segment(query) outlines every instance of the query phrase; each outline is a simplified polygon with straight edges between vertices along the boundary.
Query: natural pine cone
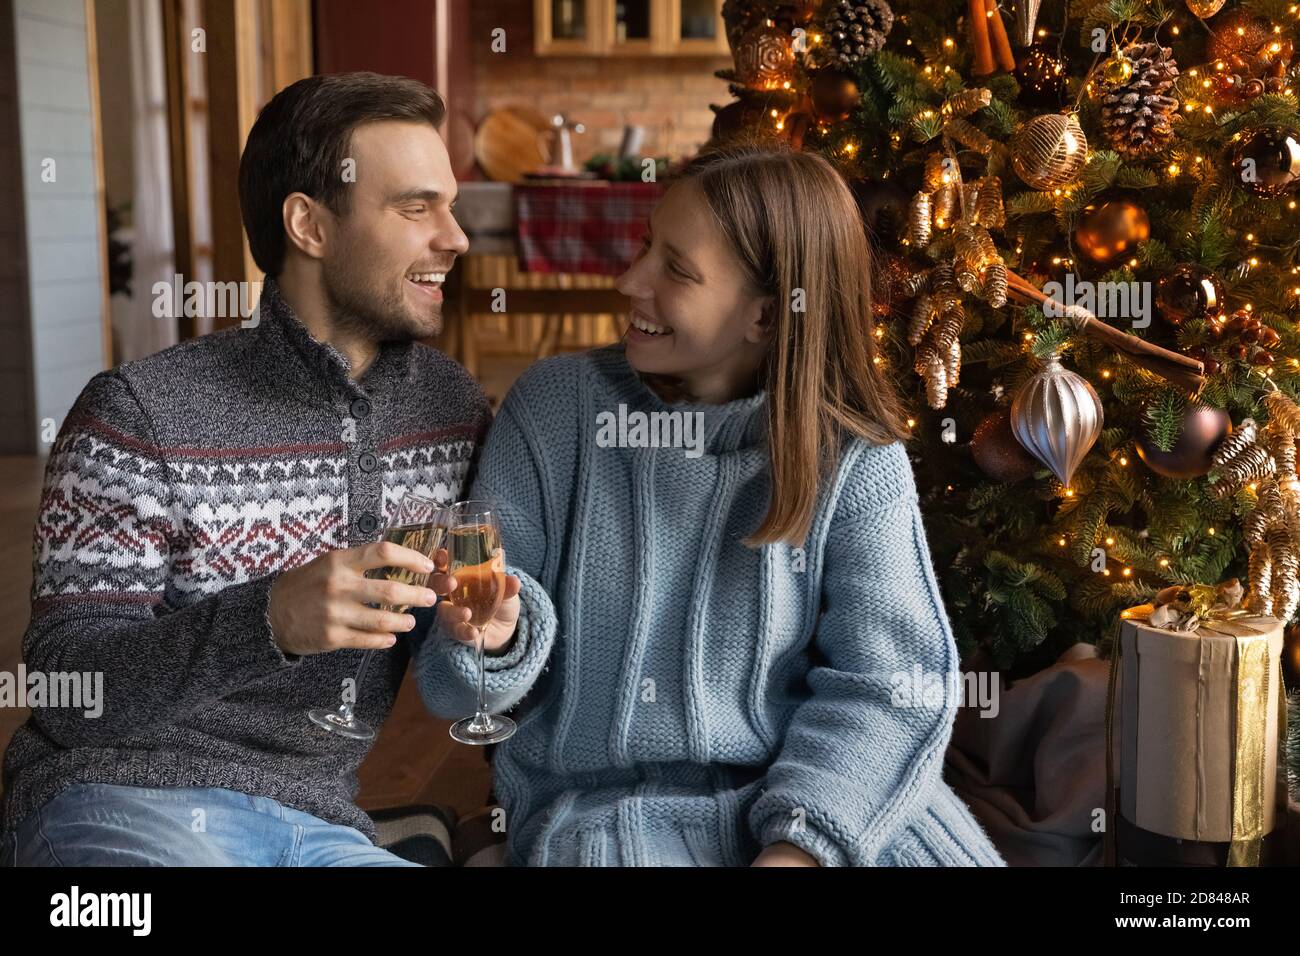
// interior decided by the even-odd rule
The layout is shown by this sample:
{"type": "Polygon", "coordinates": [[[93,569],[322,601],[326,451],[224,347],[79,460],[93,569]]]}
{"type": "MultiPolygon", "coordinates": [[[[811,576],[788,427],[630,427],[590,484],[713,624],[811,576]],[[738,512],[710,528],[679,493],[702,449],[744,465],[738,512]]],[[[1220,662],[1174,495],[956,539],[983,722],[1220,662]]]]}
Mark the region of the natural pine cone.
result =
{"type": "Polygon", "coordinates": [[[1103,102],[1102,125],[1115,149],[1130,159],[1156,153],[1167,144],[1173,135],[1171,120],[1178,108],[1178,101],[1171,95],[1179,72],[1170,50],[1155,43],[1130,44],[1121,54],[1133,63],[1133,72],[1129,81],[1108,91],[1103,102]]]}
{"type": "Polygon", "coordinates": [[[863,58],[881,49],[894,21],[894,14],[886,0],[839,0],[831,10],[824,22],[825,29],[829,36],[829,44],[835,66],[850,70],[863,58]]]}

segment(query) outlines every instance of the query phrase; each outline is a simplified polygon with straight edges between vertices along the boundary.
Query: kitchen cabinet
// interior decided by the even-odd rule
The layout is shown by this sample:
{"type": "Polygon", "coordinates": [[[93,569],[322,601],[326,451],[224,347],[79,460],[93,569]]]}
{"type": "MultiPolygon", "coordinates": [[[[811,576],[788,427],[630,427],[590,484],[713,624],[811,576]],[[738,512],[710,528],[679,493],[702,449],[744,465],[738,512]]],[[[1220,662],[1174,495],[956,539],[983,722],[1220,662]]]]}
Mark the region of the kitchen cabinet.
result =
{"type": "Polygon", "coordinates": [[[534,0],[535,52],[539,55],[629,56],[636,55],[726,55],[728,50],[721,12],[721,0],[534,0]]]}

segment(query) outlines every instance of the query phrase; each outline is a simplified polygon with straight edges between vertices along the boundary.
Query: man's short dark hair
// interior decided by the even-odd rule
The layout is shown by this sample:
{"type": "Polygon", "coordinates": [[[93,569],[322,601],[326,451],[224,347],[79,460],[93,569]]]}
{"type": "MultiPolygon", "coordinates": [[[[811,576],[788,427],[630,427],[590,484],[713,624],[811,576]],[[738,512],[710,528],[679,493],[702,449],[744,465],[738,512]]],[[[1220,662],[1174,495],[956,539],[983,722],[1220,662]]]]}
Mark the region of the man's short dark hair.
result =
{"type": "Polygon", "coordinates": [[[353,130],[363,123],[382,120],[426,121],[437,128],[445,116],[445,105],[437,92],[418,80],[366,72],[310,76],[292,84],[275,95],[261,111],[248,136],[240,163],[239,188],[241,212],[254,261],[269,277],[280,275],[287,247],[281,211],[286,196],[301,191],[339,215],[350,209],[349,183],[344,181],[344,160],[348,158],[353,130]]]}

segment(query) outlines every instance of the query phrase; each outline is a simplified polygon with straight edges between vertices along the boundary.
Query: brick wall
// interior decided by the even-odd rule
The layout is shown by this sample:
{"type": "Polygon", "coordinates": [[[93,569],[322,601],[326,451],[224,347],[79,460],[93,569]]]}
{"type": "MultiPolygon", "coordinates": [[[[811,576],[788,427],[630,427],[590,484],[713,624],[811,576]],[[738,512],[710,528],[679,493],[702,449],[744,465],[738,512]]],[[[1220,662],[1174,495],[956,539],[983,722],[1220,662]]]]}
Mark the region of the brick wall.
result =
{"type": "Polygon", "coordinates": [[[625,123],[645,126],[642,155],[666,155],[674,159],[691,154],[708,139],[713,118],[709,103],[722,105],[731,101],[726,82],[714,76],[714,71],[732,65],[729,56],[637,57],[535,57],[532,0],[475,0],[471,5],[471,31],[475,77],[475,120],[479,120],[492,108],[512,104],[526,105],[548,117],[558,111],[587,126],[587,132],[574,136],[575,161],[580,163],[595,153],[617,151],[625,123]],[[506,53],[491,52],[491,31],[498,26],[506,28],[506,53]]]}

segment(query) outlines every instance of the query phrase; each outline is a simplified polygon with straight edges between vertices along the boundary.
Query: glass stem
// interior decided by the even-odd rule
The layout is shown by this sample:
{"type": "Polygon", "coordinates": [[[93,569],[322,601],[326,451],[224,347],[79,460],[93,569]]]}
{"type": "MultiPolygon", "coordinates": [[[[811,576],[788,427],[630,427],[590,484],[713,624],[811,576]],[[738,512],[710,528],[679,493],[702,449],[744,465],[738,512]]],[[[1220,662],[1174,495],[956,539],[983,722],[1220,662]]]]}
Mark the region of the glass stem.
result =
{"type": "Polygon", "coordinates": [[[491,719],[487,712],[485,704],[485,627],[477,627],[476,653],[478,672],[478,690],[476,714],[474,722],[477,728],[489,729],[491,725],[491,719]]]}
{"type": "MultiPolygon", "coordinates": [[[[369,663],[374,652],[373,648],[366,650],[354,681],[354,693],[359,700],[363,680],[369,663]]],[[[342,713],[349,722],[353,719],[352,705],[345,700],[340,709],[340,713],[342,713]]]]}

